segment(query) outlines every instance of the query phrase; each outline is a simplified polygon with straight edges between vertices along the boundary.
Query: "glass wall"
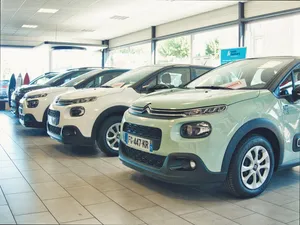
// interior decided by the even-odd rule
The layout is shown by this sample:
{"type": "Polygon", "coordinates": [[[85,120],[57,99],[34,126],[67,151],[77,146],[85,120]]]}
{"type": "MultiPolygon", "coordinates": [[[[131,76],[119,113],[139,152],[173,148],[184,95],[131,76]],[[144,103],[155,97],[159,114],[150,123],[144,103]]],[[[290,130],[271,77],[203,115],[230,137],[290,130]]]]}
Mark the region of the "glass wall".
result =
{"type": "Polygon", "coordinates": [[[0,64],[1,72],[0,76],[0,80],[9,80],[11,76],[14,73],[17,77],[20,73],[24,76],[26,72],[27,74],[28,72],[30,76],[35,76],[37,72],[35,67],[36,63],[38,66],[40,60],[38,60],[35,56],[35,52],[33,48],[12,48],[2,47],[0,50],[1,54],[0,59],[1,59],[0,64]]]}
{"type": "Polygon", "coordinates": [[[188,36],[184,36],[173,38],[168,39],[160,41],[157,42],[156,51],[156,63],[158,64],[171,63],[190,63],[191,59],[190,55],[191,51],[191,35],[186,35],[188,36]]]}
{"type": "Polygon", "coordinates": [[[246,24],[245,43],[247,50],[247,57],[273,56],[294,55],[300,55],[300,24],[300,14],[295,14],[293,15],[285,16],[251,22],[246,24]]]}
{"type": "Polygon", "coordinates": [[[221,49],[234,48],[238,47],[238,25],[231,26],[207,31],[206,31],[195,34],[192,35],[192,63],[198,65],[216,66],[220,65],[220,57],[219,53],[221,49]]]}
{"type": "Polygon", "coordinates": [[[109,52],[108,58],[105,63],[105,66],[109,67],[128,68],[136,68],[142,66],[151,64],[151,43],[146,43],[144,44],[136,45],[125,47],[123,47],[111,50],[109,52]]]}
{"type": "Polygon", "coordinates": [[[64,49],[66,50],[52,50],[51,55],[51,70],[54,71],[60,71],[72,68],[85,67],[101,67],[102,65],[102,53],[101,51],[77,50],[68,50],[64,49]]]}

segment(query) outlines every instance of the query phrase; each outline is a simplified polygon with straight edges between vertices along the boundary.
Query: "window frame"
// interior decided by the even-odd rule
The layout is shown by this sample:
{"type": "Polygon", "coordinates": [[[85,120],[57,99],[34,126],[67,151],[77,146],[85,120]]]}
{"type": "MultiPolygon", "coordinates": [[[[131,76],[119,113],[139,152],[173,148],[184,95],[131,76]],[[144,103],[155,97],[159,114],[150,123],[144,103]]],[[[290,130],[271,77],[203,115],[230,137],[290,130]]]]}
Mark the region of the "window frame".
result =
{"type": "Polygon", "coordinates": [[[295,84],[293,71],[296,69],[300,69],[300,63],[298,60],[292,67],[292,68],[288,70],[289,71],[285,73],[285,74],[277,85],[274,91],[273,92],[274,96],[279,99],[284,98],[286,98],[293,95],[284,96],[280,95],[280,85],[289,77],[287,76],[292,76],[292,80],[293,90],[295,89],[295,84]]]}

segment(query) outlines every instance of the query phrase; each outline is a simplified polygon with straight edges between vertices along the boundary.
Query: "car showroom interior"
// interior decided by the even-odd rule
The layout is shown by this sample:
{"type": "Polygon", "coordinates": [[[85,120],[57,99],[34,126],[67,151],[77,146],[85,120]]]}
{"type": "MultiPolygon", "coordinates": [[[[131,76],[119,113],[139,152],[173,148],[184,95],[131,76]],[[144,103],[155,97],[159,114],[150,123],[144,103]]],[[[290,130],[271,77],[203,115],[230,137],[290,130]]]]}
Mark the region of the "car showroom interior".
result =
{"type": "Polygon", "coordinates": [[[300,1],[210,0],[1,0],[0,81],[0,224],[83,224],[130,225],[300,225],[300,1]]]}

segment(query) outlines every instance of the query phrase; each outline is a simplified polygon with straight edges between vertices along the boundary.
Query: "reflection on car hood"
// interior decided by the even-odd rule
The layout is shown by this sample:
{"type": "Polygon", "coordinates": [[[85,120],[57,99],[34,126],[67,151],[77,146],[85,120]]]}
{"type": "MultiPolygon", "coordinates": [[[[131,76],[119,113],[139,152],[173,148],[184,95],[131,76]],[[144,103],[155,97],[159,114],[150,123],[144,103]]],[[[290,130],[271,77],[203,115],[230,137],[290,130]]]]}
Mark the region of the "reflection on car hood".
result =
{"type": "Polygon", "coordinates": [[[238,102],[258,97],[260,90],[226,90],[192,89],[170,89],[172,90],[159,91],[161,92],[151,94],[134,102],[134,106],[143,107],[151,102],[151,108],[166,109],[185,109],[216,105],[224,104],[229,105],[238,102]]]}
{"type": "Polygon", "coordinates": [[[72,87],[51,87],[49,88],[44,88],[37,90],[31,91],[25,95],[27,96],[31,96],[41,94],[53,94],[62,93],[70,90],[74,90],[74,88],[72,87]]]}
{"type": "Polygon", "coordinates": [[[82,89],[70,92],[60,95],[60,99],[66,100],[70,100],[82,98],[89,97],[99,97],[104,96],[109,94],[113,94],[122,92],[125,88],[90,88],[88,89],[82,89]]]}
{"type": "Polygon", "coordinates": [[[28,86],[22,87],[18,89],[17,93],[23,94],[33,90],[35,90],[50,87],[46,85],[30,85],[28,86]]]}

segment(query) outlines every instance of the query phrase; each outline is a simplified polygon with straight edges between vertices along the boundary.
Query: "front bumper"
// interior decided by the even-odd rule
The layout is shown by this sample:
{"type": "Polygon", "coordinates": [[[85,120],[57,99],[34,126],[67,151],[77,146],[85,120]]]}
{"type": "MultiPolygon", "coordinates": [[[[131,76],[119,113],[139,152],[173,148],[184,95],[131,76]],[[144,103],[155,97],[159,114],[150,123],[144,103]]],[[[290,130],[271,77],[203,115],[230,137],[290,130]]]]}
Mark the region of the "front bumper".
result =
{"type": "Polygon", "coordinates": [[[29,114],[20,114],[19,112],[19,120],[21,124],[25,127],[38,128],[44,128],[44,123],[42,122],[38,122],[34,116],[35,115],[29,114]]]}
{"type": "Polygon", "coordinates": [[[148,176],[165,182],[179,184],[190,185],[194,185],[206,183],[213,183],[224,182],[227,174],[222,172],[213,172],[209,171],[201,159],[197,155],[190,153],[173,153],[165,157],[158,155],[137,150],[127,147],[121,140],[119,153],[119,157],[123,164],[148,176]],[[190,169],[183,170],[182,167],[184,163],[190,160],[196,163],[196,167],[194,170],[190,169]]]}
{"type": "Polygon", "coordinates": [[[52,125],[48,123],[47,126],[47,132],[50,137],[64,144],[67,144],[77,146],[91,146],[94,144],[94,140],[92,138],[84,137],[80,131],[76,126],[64,126],[63,128],[55,126],[52,125]]]}

